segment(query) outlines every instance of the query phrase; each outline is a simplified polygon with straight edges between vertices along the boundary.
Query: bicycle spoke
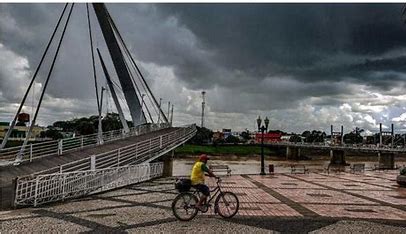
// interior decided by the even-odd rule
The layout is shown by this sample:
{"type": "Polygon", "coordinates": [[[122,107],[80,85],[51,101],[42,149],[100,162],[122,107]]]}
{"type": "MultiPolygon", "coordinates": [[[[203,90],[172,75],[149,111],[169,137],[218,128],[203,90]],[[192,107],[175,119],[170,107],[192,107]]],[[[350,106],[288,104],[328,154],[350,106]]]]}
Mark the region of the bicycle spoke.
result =
{"type": "Polygon", "coordinates": [[[194,207],[197,201],[197,199],[194,195],[186,193],[185,194],[181,194],[176,198],[175,199],[173,204],[172,207],[175,217],[176,217],[181,220],[185,220],[184,221],[192,219],[197,213],[197,211],[194,207]]]}
{"type": "Polygon", "coordinates": [[[236,195],[229,192],[225,192],[219,197],[217,206],[218,204],[219,213],[222,217],[226,217],[226,218],[234,216],[238,211],[238,198],[235,196],[236,195]]]}

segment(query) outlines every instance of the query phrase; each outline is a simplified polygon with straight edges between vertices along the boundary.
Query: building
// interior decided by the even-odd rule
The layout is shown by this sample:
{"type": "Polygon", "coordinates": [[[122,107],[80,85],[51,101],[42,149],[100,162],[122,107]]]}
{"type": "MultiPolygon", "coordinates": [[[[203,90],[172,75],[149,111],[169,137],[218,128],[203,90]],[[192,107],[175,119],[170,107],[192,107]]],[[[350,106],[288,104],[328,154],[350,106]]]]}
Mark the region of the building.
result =
{"type": "MultiPolygon", "coordinates": [[[[264,143],[279,142],[281,142],[282,133],[278,132],[272,132],[270,133],[264,133],[264,143]]],[[[256,133],[255,138],[255,143],[261,143],[262,135],[261,133],[256,133]]]]}
{"type": "Polygon", "coordinates": [[[223,132],[224,139],[226,139],[231,135],[232,135],[231,129],[222,129],[222,134],[223,132]]]}
{"type": "MultiPolygon", "coordinates": [[[[24,140],[29,130],[29,126],[15,126],[9,138],[11,140],[24,140]]],[[[34,126],[32,130],[32,132],[30,140],[35,140],[36,138],[40,138],[41,132],[45,131],[47,129],[46,128],[38,126],[34,126]]],[[[5,136],[9,128],[10,124],[9,122],[0,122],[0,139],[4,139],[5,136]]]]}
{"type": "Polygon", "coordinates": [[[292,135],[285,135],[281,136],[281,141],[284,142],[289,142],[292,135]]]}

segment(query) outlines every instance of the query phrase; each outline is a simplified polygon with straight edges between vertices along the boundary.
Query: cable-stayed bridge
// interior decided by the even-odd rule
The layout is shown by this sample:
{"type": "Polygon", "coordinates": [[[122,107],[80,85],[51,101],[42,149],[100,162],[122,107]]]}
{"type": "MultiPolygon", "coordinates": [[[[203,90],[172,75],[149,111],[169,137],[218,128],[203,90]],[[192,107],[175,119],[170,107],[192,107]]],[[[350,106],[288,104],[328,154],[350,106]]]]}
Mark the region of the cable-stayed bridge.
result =
{"type": "Polygon", "coordinates": [[[145,78],[138,67],[105,5],[101,3],[83,4],[86,8],[92,66],[92,71],[96,95],[98,115],[98,130],[96,134],[78,136],[51,141],[30,144],[29,140],[36,122],[49,81],[53,76],[53,71],[63,43],[75,4],[67,2],[62,11],[38,65],[29,84],[13,120],[10,125],[0,147],[0,170],[1,208],[5,209],[15,206],[40,205],[45,203],[83,196],[151,179],[162,175],[165,165],[157,159],[170,152],[194,136],[196,132],[195,125],[173,127],[169,109],[166,115],[162,109],[162,104],[153,94],[145,78]],[[41,69],[47,70],[35,111],[22,146],[6,148],[6,144],[16,125],[18,117],[26,103],[27,97],[35,82],[39,83],[38,74],[41,69]],[[100,77],[96,76],[96,67],[101,68],[122,124],[122,129],[106,132],[102,131],[103,92],[107,89],[100,86],[100,77]],[[94,46],[94,26],[91,18],[97,19],[113,68],[109,70],[102,55],[104,52],[94,46]],[[123,113],[126,107],[131,117],[131,121],[134,127],[130,127],[123,113]],[[95,12],[92,16],[91,6],[95,12]],[[97,57],[100,66],[96,66],[97,62],[97,57]],[[51,62],[45,62],[49,57],[51,62]],[[44,68],[48,64],[49,68],[44,68]]]}

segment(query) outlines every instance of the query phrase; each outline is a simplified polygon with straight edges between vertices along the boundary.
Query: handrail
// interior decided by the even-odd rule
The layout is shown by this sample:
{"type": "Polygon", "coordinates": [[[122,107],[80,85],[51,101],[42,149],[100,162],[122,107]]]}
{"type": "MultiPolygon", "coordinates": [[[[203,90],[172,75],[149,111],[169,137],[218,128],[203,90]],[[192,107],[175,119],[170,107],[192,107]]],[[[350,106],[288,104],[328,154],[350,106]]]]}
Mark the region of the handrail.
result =
{"type": "Polygon", "coordinates": [[[161,176],[163,171],[163,162],[157,163],[132,165],[113,168],[108,168],[96,170],[79,171],[63,173],[40,175],[33,177],[18,178],[16,181],[16,186],[14,202],[14,206],[25,206],[30,205],[35,206],[57,201],[79,197],[117,188],[127,185],[144,181],[161,176]]]}
{"type": "Polygon", "coordinates": [[[15,181],[15,191],[14,206],[24,206],[31,205],[35,206],[51,202],[74,198],[112,189],[147,180],[162,175],[163,169],[163,163],[156,163],[148,164],[149,162],[182,144],[194,136],[197,130],[195,125],[189,125],[168,133],[113,150],[95,155],[76,161],[29,175],[28,176],[18,177],[15,181]]]}
{"type": "Polygon", "coordinates": [[[196,131],[197,131],[195,125],[191,125],[182,127],[172,132],[168,133],[152,138],[138,142],[112,150],[94,155],[75,161],[60,165],[60,166],[47,169],[25,176],[30,178],[34,175],[58,173],[61,173],[69,171],[74,171],[87,170],[90,168],[99,169],[106,168],[101,165],[97,165],[97,161],[106,158],[108,159],[105,163],[109,163],[108,165],[118,166],[123,165],[123,162],[131,162],[131,164],[141,163],[143,159],[147,160],[149,156],[154,157],[153,153],[156,152],[162,151],[175,145],[185,142],[195,135],[196,131]],[[155,141],[159,141],[151,145],[153,147],[149,148],[149,143],[155,141]],[[162,145],[161,141],[162,138],[162,145]]]}
{"type": "MultiPolygon", "coordinates": [[[[30,162],[34,159],[43,157],[51,155],[60,155],[67,151],[71,151],[83,148],[88,146],[95,145],[99,144],[98,139],[97,133],[93,134],[72,137],[58,140],[54,140],[43,142],[38,143],[30,144],[25,148],[23,156],[22,161],[30,161],[30,162]]],[[[131,128],[129,132],[125,134],[122,129],[109,131],[102,134],[104,142],[108,142],[122,139],[133,136],[136,136],[154,131],[170,127],[168,123],[158,124],[142,125],[135,127],[131,128]]],[[[0,150],[0,160],[10,161],[14,161],[20,150],[21,146],[12,147],[6,148],[0,150]]]]}
{"type": "Polygon", "coordinates": [[[264,144],[266,144],[266,145],[287,146],[301,147],[308,148],[317,148],[345,150],[353,150],[364,151],[385,152],[406,152],[406,148],[394,148],[378,146],[355,146],[352,144],[337,145],[321,143],[313,143],[297,142],[299,143],[293,142],[269,142],[264,144]]]}

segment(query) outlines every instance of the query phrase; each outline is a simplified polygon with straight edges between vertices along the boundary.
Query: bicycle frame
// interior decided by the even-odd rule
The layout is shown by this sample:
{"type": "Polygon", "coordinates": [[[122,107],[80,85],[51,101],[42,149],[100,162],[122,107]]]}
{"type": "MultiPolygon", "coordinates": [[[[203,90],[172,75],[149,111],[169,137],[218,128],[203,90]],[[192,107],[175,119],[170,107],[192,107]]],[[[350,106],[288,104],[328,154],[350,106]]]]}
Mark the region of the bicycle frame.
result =
{"type": "MultiPolygon", "coordinates": [[[[210,195],[210,200],[209,198],[206,202],[206,205],[211,203],[212,200],[216,197],[217,197],[217,195],[221,193],[221,188],[219,184],[219,182],[217,182],[217,186],[212,190],[210,190],[210,194],[214,193],[214,196],[210,195]]],[[[201,192],[197,189],[193,187],[194,190],[196,190],[192,192],[192,194],[197,195],[198,198],[200,199],[201,192]]]]}

